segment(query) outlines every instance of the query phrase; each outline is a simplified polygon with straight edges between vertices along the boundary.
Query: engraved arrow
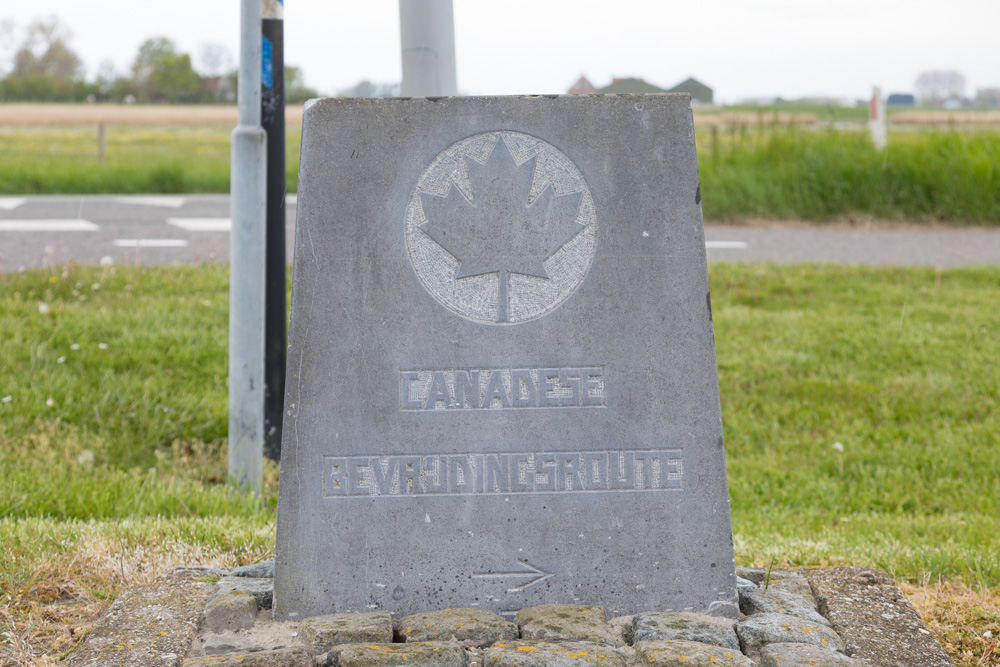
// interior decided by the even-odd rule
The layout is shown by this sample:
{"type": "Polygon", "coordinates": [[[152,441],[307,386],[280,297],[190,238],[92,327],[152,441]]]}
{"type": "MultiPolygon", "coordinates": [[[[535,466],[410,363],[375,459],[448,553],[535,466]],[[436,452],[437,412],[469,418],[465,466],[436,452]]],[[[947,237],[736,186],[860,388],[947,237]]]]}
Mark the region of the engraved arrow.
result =
{"type": "Polygon", "coordinates": [[[474,572],[471,577],[475,578],[492,579],[515,577],[534,577],[530,580],[513,588],[508,588],[506,592],[520,592],[555,575],[528,563],[527,561],[518,559],[518,563],[528,570],[526,571],[492,572],[474,572]]]}

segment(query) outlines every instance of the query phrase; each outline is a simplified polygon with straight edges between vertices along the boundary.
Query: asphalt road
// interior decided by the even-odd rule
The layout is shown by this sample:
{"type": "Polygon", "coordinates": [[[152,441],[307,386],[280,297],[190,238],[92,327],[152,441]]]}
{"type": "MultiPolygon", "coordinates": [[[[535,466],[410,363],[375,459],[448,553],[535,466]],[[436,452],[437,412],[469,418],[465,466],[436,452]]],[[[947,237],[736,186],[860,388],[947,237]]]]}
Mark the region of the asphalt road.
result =
{"type": "MultiPolygon", "coordinates": [[[[93,264],[108,256],[116,263],[147,265],[229,261],[229,196],[221,195],[150,196],[78,196],[0,197],[0,272],[69,262],[93,264]]],[[[957,266],[979,264],[1000,264],[1000,229],[882,228],[852,228],[840,226],[720,226],[706,225],[706,237],[709,261],[732,261],[829,262],[844,263],[957,266]]],[[[295,196],[287,199],[287,260],[292,261],[295,211],[295,196]]]]}

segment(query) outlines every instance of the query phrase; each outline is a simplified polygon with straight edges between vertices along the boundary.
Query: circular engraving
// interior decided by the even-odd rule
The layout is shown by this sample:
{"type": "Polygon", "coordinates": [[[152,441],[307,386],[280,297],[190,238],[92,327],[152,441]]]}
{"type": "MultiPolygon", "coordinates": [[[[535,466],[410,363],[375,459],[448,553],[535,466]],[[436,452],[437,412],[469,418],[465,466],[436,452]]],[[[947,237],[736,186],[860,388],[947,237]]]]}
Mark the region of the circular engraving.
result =
{"type": "Polygon", "coordinates": [[[410,261],[423,285],[438,302],[459,315],[478,322],[493,324],[515,324],[542,317],[565,301],[581,283],[593,261],[597,240],[597,218],[592,195],[579,168],[557,148],[538,138],[511,130],[477,134],[456,142],[439,154],[422,173],[406,207],[405,232],[410,261]]]}

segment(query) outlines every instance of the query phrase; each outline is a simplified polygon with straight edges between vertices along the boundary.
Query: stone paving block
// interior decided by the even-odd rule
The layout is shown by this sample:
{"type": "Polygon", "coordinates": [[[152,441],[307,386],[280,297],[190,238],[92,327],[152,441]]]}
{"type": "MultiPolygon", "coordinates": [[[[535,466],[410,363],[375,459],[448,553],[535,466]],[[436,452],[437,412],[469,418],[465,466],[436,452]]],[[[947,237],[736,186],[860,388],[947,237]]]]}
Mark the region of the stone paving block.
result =
{"type": "Polygon", "coordinates": [[[462,646],[451,642],[421,642],[417,643],[379,643],[347,644],[334,646],[326,656],[326,662],[319,661],[319,664],[334,665],[338,667],[397,667],[401,665],[408,667],[463,667],[469,663],[468,656],[462,646]]]}
{"type": "Polygon", "coordinates": [[[756,583],[748,579],[742,578],[744,577],[737,576],[736,582],[737,590],[740,593],[756,590],[758,588],[756,583]]]}
{"type": "Polygon", "coordinates": [[[228,574],[231,576],[257,578],[269,578],[273,579],[274,575],[274,560],[268,560],[252,564],[235,568],[228,574]]]}
{"type": "Polygon", "coordinates": [[[765,646],[761,651],[760,667],[862,667],[862,663],[839,652],[802,643],[779,643],[765,646]]]}
{"type": "Polygon", "coordinates": [[[573,641],[596,642],[608,646],[615,646],[614,633],[605,621],[605,612],[601,607],[564,604],[545,604],[523,609],[518,612],[515,620],[520,630],[521,639],[540,639],[550,641],[573,641]]]}
{"type": "Polygon", "coordinates": [[[646,612],[635,616],[633,622],[633,642],[641,642],[675,640],[693,641],[718,646],[738,652],[740,651],[740,644],[734,628],[736,624],[735,620],[691,612],[646,612]]]}
{"type": "Polygon", "coordinates": [[[205,619],[206,625],[211,632],[218,633],[248,629],[253,626],[258,614],[258,603],[256,598],[250,594],[242,591],[228,591],[220,593],[207,604],[205,611],[205,619]]]}
{"type": "Polygon", "coordinates": [[[782,590],[811,598],[813,594],[808,579],[800,573],[795,571],[782,569],[772,569],[769,580],[767,575],[768,571],[763,568],[745,568],[739,567],[737,571],[737,576],[748,580],[762,588],[770,589],[782,590]]]}
{"type": "Polygon", "coordinates": [[[303,620],[298,627],[299,639],[309,645],[314,654],[330,651],[335,645],[357,643],[389,643],[393,641],[393,619],[389,612],[373,612],[371,613],[349,613],[318,616],[303,620]]]}
{"type": "Polygon", "coordinates": [[[225,576],[216,583],[220,593],[231,591],[242,591],[253,595],[257,600],[260,609],[271,609],[273,600],[273,578],[256,578],[241,576],[225,576]]]}
{"type": "Polygon", "coordinates": [[[635,646],[636,654],[636,664],[655,667],[752,667],[752,661],[737,650],[687,640],[669,640],[665,641],[636,642],[635,646]]]}
{"type": "Polygon", "coordinates": [[[196,634],[198,623],[208,600],[215,592],[215,585],[193,580],[190,571],[183,571],[170,576],[164,581],[128,588],[115,601],[84,642],[69,658],[70,667],[98,665],[102,667],[159,667],[179,664],[196,634]]]}
{"type": "Polygon", "coordinates": [[[313,657],[304,648],[287,648],[285,649],[247,653],[235,653],[218,656],[209,656],[190,658],[183,662],[182,667],[314,667],[313,657]]]}
{"type": "Polygon", "coordinates": [[[815,589],[819,608],[846,643],[846,653],[872,667],[951,667],[953,663],[909,602],[895,584],[891,576],[878,570],[852,567],[806,570],[806,575],[815,589]]]}
{"type": "Polygon", "coordinates": [[[743,614],[750,615],[764,613],[781,613],[799,617],[821,625],[830,626],[830,622],[817,611],[811,594],[807,597],[789,590],[772,586],[767,589],[759,588],[747,592],[739,591],[740,609],[743,614]]]}
{"type": "Polygon", "coordinates": [[[785,614],[758,614],[753,616],[746,617],[737,623],[736,630],[743,652],[752,657],[757,657],[762,647],[769,644],[786,642],[797,643],[805,643],[843,652],[845,648],[844,642],[830,627],[808,622],[798,617],[785,614]]]}
{"type": "Polygon", "coordinates": [[[405,642],[448,641],[456,641],[468,646],[485,647],[499,641],[518,639],[519,633],[517,625],[490,611],[474,608],[459,608],[430,612],[420,613],[397,619],[394,623],[395,637],[405,642]]]}
{"type": "Polygon", "coordinates": [[[608,624],[615,638],[616,646],[620,647],[632,645],[634,633],[633,615],[616,617],[609,620],[608,624]]]}
{"type": "Polygon", "coordinates": [[[594,642],[552,642],[522,639],[509,642],[500,642],[489,648],[483,653],[483,667],[579,667],[583,665],[601,665],[605,667],[625,667],[627,663],[627,655],[619,649],[600,645],[594,642]]]}

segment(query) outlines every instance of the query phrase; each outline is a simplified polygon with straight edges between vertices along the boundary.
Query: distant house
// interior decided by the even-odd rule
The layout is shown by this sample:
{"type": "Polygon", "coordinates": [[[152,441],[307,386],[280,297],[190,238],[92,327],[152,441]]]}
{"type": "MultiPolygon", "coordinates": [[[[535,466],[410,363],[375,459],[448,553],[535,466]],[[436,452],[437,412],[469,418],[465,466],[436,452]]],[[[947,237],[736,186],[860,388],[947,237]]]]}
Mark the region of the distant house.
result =
{"type": "Polygon", "coordinates": [[[579,80],[568,90],[568,94],[576,95],[591,94],[599,94],[601,91],[594,86],[585,76],[581,76],[579,80]]]}
{"type": "Polygon", "coordinates": [[[614,78],[611,84],[601,88],[599,92],[606,94],[639,94],[662,93],[668,92],[666,90],[646,82],[640,78],[614,78]]]}
{"type": "Polygon", "coordinates": [[[600,89],[599,93],[610,94],[640,94],[663,93],[690,93],[693,103],[711,104],[713,100],[713,90],[695,79],[689,78],[670,89],[664,89],[649,83],[640,78],[614,78],[612,83],[600,89]]]}
{"type": "Polygon", "coordinates": [[[889,94],[886,100],[886,104],[889,106],[915,106],[916,102],[914,94],[897,93],[889,94]]]}
{"type": "Polygon", "coordinates": [[[693,78],[689,78],[665,92],[674,93],[690,93],[693,102],[704,104],[713,104],[713,89],[707,86],[693,78]]]}

